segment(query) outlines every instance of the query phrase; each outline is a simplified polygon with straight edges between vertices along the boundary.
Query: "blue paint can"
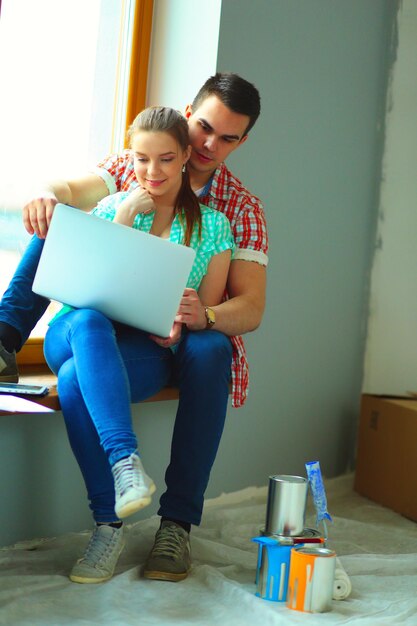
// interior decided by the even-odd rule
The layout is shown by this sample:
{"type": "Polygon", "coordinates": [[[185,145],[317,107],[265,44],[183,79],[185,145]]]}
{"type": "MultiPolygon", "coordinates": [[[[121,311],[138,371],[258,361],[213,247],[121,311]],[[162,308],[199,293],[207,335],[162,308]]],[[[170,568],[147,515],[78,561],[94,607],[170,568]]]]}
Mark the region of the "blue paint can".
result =
{"type": "Polygon", "coordinates": [[[252,540],[258,543],[258,560],[256,578],[255,582],[257,586],[257,590],[255,595],[264,599],[277,602],[286,602],[287,598],[290,562],[292,545],[282,545],[273,539],[268,537],[257,537],[252,540]]]}

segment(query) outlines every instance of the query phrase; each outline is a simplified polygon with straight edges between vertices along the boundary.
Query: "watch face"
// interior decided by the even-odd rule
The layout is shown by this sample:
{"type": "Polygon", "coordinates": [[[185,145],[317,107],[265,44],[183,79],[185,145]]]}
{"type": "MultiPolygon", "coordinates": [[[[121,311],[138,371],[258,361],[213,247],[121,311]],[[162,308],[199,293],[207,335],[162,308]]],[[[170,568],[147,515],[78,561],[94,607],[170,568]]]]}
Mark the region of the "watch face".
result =
{"type": "Polygon", "coordinates": [[[215,314],[213,310],[209,308],[207,308],[205,309],[207,321],[207,327],[208,327],[212,326],[215,322],[215,314]]]}

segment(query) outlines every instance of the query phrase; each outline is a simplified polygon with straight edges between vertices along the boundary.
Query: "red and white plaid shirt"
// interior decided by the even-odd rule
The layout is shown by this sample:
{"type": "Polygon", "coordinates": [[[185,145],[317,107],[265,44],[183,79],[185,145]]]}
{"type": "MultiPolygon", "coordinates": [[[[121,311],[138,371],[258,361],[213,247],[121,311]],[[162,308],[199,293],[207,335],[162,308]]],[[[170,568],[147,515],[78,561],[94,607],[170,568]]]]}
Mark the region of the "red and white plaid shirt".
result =
{"type": "MultiPolygon", "coordinates": [[[[198,197],[201,203],[224,213],[230,221],[236,245],[233,260],[245,260],[259,263],[265,267],[268,262],[268,239],[265,216],[261,201],[244,187],[240,180],[235,177],[225,165],[221,164],[215,171],[210,188],[198,197]]],[[[129,191],[138,186],[134,171],[133,155],[131,150],[125,150],[120,154],[111,155],[99,163],[95,171],[105,182],[110,194],[120,191],[129,191]]],[[[246,352],[242,336],[232,336],[231,340],[233,347],[232,378],[232,406],[236,408],[243,405],[247,397],[249,382],[249,372],[246,352]]]]}

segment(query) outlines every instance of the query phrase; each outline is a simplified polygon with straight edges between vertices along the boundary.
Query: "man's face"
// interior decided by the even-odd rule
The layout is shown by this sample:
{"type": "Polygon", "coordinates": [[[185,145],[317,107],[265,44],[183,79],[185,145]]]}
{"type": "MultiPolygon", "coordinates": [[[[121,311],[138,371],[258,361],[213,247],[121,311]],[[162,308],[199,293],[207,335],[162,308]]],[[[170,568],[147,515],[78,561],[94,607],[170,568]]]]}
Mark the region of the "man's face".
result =
{"type": "Polygon", "coordinates": [[[202,174],[211,174],[227,157],[232,152],[247,139],[245,132],[250,120],[249,116],[233,112],[221,102],[217,96],[213,95],[206,98],[194,112],[189,104],[185,114],[188,120],[190,141],[192,146],[191,156],[189,162],[189,167],[196,172],[202,174]]]}

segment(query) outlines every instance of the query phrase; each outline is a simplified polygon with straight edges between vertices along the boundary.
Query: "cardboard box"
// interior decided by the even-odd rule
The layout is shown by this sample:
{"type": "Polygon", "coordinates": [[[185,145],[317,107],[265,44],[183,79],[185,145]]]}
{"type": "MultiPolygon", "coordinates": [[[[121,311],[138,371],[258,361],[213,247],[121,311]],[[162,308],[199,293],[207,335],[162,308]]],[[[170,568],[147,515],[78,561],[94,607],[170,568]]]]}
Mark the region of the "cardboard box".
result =
{"type": "Polygon", "coordinates": [[[354,488],[359,493],[417,522],[417,399],[385,397],[366,394],[362,396],[354,488]]]}

